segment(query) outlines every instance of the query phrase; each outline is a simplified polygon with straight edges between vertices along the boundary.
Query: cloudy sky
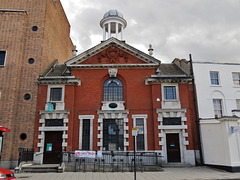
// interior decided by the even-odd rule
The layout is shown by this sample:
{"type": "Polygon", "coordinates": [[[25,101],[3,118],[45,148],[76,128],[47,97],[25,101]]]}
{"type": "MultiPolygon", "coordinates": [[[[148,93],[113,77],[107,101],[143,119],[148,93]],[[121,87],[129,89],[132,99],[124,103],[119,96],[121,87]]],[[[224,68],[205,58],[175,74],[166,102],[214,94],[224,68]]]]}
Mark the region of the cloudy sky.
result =
{"type": "Polygon", "coordinates": [[[171,62],[174,58],[187,59],[189,54],[192,54],[193,60],[198,61],[236,62],[240,62],[240,0],[117,0],[61,0],[63,6],[69,20],[71,27],[71,37],[75,46],[77,44],[78,54],[100,43],[103,38],[102,31],[99,23],[105,13],[111,9],[120,11],[128,23],[124,33],[124,40],[130,45],[148,54],[148,45],[152,44],[154,51],[154,57],[164,62],[171,62]]]}

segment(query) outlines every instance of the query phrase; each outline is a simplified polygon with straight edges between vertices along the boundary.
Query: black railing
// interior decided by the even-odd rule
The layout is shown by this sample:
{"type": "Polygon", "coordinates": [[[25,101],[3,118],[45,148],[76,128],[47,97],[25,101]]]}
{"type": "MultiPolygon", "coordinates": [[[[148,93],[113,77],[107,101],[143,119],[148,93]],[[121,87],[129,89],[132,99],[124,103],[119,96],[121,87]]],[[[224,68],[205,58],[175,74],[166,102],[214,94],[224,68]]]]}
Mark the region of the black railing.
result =
{"type": "Polygon", "coordinates": [[[24,162],[33,161],[34,151],[33,149],[20,148],[18,149],[19,153],[18,164],[19,166],[21,162],[24,162]]]}
{"type": "MultiPolygon", "coordinates": [[[[120,172],[133,171],[134,169],[134,157],[133,152],[129,152],[109,151],[103,151],[101,157],[89,158],[83,157],[85,158],[75,157],[74,152],[63,152],[63,159],[62,159],[65,164],[67,172],[68,171],[81,171],[85,172],[86,171],[101,172],[110,171],[114,172],[115,171],[120,172]]],[[[162,164],[162,158],[161,153],[157,152],[136,152],[136,167],[137,171],[142,171],[140,172],[154,170],[156,171],[161,170],[162,164]]]]}

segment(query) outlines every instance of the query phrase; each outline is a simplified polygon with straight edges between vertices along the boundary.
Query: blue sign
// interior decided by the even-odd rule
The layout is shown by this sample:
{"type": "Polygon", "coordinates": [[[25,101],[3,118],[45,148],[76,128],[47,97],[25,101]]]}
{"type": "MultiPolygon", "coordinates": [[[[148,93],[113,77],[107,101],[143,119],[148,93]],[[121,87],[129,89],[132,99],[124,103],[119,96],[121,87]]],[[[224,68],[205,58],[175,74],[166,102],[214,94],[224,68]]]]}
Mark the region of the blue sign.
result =
{"type": "Polygon", "coordinates": [[[48,110],[49,112],[53,112],[53,104],[52,103],[48,103],[48,110]]]}
{"type": "Polygon", "coordinates": [[[52,143],[47,143],[46,147],[46,151],[50,151],[51,153],[52,149],[52,143]]]}

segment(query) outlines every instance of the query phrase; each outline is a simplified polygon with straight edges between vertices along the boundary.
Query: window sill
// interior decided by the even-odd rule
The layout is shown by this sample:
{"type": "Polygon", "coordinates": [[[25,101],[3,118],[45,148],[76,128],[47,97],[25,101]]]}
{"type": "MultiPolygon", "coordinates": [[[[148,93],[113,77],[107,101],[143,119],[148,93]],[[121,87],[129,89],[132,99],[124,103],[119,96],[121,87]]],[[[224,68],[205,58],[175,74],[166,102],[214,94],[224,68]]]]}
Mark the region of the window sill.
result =
{"type": "Polygon", "coordinates": [[[50,102],[46,102],[49,103],[64,103],[64,101],[48,101],[50,102]]]}
{"type": "Polygon", "coordinates": [[[233,85],[233,88],[240,88],[240,85],[233,85]]]}
{"type": "Polygon", "coordinates": [[[210,85],[210,87],[222,87],[222,85],[210,85]]]}
{"type": "Polygon", "coordinates": [[[163,100],[163,102],[179,102],[179,100],[163,100]]]}

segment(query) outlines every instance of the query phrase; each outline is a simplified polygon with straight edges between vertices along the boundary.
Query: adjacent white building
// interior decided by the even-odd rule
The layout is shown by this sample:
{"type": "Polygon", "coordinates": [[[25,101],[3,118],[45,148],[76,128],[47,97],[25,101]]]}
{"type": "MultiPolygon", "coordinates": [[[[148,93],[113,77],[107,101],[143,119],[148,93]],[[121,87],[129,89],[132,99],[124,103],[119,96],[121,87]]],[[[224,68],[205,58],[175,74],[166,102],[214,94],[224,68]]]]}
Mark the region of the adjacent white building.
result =
{"type": "Polygon", "coordinates": [[[240,171],[240,136],[239,132],[240,116],[240,63],[226,63],[204,62],[193,62],[193,69],[195,77],[199,115],[200,121],[200,130],[202,146],[203,158],[205,164],[216,166],[231,171],[240,171]]]}

